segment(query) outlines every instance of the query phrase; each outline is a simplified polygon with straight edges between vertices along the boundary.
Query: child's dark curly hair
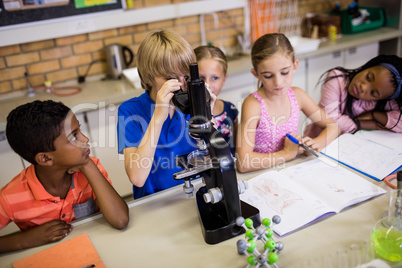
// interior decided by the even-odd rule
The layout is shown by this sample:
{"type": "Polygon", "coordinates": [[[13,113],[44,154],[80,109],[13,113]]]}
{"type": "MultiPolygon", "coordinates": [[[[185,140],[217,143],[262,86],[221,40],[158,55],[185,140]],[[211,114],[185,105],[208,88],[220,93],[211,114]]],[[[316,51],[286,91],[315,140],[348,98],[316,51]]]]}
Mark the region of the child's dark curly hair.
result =
{"type": "Polygon", "coordinates": [[[62,126],[61,125],[71,110],[61,102],[56,102],[49,100],[45,101],[34,101],[20,106],[11,111],[7,117],[6,133],[7,139],[12,149],[23,158],[27,161],[35,165],[36,165],[35,156],[41,152],[49,152],[55,150],[54,144],[54,140],[60,135],[62,126]]]}

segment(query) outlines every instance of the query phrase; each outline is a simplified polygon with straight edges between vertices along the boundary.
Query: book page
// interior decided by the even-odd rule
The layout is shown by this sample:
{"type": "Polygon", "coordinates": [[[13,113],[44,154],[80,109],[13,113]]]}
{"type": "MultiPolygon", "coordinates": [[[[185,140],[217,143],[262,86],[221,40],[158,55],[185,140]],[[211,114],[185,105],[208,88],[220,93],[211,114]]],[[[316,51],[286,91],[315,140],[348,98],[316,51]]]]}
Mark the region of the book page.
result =
{"type": "Polygon", "coordinates": [[[347,207],[363,201],[375,196],[385,193],[386,191],[344,167],[340,165],[333,167],[322,162],[317,159],[304,162],[300,164],[289,167],[281,171],[283,174],[291,180],[307,189],[318,198],[325,201],[325,202],[333,211],[338,212],[347,207]]]}
{"type": "Polygon", "coordinates": [[[326,147],[322,152],[338,161],[367,174],[381,180],[394,171],[402,164],[402,153],[393,149],[351,134],[343,134],[326,147]]]}
{"type": "Polygon", "coordinates": [[[321,200],[310,193],[304,188],[296,184],[291,180],[279,172],[272,170],[247,181],[249,186],[245,193],[240,195],[240,199],[259,209],[260,213],[261,219],[266,218],[272,219],[275,214],[281,216],[281,223],[277,225],[273,226],[273,230],[279,235],[283,235],[299,228],[327,213],[331,211],[329,207],[321,200]]]}
{"type": "Polygon", "coordinates": [[[281,223],[272,227],[279,237],[300,228],[322,217],[339,212],[344,208],[387,192],[386,191],[340,165],[334,167],[323,162],[318,159],[314,159],[300,164],[288,167],[278,172],[274,170],[261,174],[248,181],[249,188],[244,193],[239,196],[241,200],[250,204],[259,209],[261,218],[267,218],[271,219],[275,215],[281,216],[281,223]]]}

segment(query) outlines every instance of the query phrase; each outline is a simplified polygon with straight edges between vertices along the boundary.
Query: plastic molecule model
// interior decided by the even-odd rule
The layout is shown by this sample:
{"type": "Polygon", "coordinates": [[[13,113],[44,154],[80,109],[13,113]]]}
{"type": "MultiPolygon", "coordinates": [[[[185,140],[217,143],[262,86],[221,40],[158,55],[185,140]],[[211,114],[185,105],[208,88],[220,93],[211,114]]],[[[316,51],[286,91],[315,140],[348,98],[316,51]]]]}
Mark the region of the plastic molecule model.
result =
{"type": "MultiPolygon", "coordinates": [[[[250,218],[245,220],[243,217],[238,217],[236,220],[236,224],[241,227],[245,228],[245,236],[246,240],[242,239],[237,241],[237,248],[239,255],[248,255],[247,261],[248,263],[246,267],[247,268],[255,266],[256,267],[266,267],[270,268],[273,267],[279,268],[276,264],[278,260],[278,254],[284,247],[283,243],[275,240],[273,231],[270,226],[271,226],[271,220],[267,218],[264,218],[261,225],[256,228],[253,227],[253,222],[250,218]],[[260,241],[264,244],[264,248],[260,252],[257,248],[257,242],[260,241]]],[[[274,224],[279,224],[281,220],[280,216],[276,215],[271,219],[274,224]]]]}

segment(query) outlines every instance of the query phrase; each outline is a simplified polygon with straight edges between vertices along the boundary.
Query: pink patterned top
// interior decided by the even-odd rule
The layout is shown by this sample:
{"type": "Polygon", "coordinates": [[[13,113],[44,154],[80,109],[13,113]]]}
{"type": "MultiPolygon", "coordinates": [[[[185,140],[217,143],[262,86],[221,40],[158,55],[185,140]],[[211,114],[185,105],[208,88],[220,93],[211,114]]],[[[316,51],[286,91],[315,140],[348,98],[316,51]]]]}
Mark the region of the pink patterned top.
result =
{"type": "Polygon", "coordinates": [[[283,124],[279,125],[275,125],[271,120],[264,103],[261,97],[256,91],[251,94],[260,102],[261,108],[261,116],[259,124],[256,130],[254,152],[265,153],[270,153],[278,151],[283,149],[285,137],[287,133],[299,133],[298,129],[299,117],[300,116],[299,109],[296,97],[292,89],[290,87],[287,91],[291,106],[291,114],[287,122],[283,124]]]}

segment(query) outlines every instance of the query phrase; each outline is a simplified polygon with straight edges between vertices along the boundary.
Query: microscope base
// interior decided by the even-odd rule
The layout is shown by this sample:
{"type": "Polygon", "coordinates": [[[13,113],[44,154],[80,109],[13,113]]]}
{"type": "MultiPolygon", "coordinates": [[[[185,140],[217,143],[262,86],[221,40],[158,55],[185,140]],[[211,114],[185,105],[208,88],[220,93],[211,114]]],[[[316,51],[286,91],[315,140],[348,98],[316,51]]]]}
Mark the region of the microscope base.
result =
{"type": "MultiPolygon", "coordinates": [[[[205,203],[203,196],[206,190],[206,187],[201,187],[197,192],[196,197],[198,208],[200,222],[205,242],[208,244],[216,244],[234,237],[239,235],[245,233],[244,229],[241,227],[236,225],[235,221],[229,223],[225,220],[214,210],[212,208],[213,205],[205,203]]],[[[253,220],[254,227],[260,226],[261,221],[258,209],[240,200],[241,206],[241,216],[246,219],[249,218],[253,220]]]]}

